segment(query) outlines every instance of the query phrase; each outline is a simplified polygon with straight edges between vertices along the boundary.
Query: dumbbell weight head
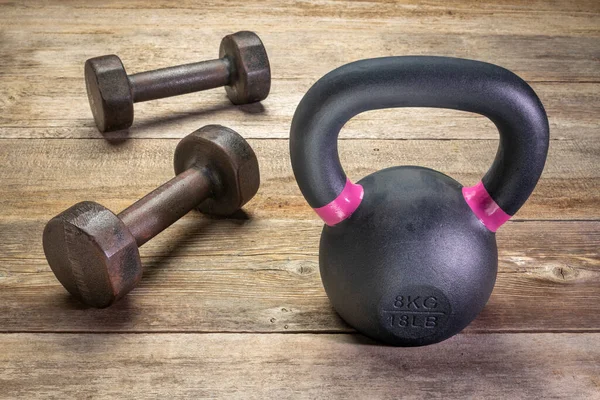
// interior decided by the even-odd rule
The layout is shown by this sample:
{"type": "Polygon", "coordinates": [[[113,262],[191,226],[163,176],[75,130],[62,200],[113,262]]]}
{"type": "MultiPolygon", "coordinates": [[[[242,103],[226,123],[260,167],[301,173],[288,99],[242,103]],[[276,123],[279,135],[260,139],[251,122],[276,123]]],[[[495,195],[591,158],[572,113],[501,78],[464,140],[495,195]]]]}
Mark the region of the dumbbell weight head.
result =
{"type": "Polygon", "coordinates": [[[260,183],[257,159],[252,149],[244,139],[234,131],[221,126],[211,125],[197,130],[182,140],[177,147],[174,158],[176,177],[117,216],[102,205],[87,201],[78,203],[50,220],[46,226],[43,235],[43,246],[48,263],[58,279],[69,292],[87,304],[96,307],[105,307],[113,303],[134,288],[142,276],[142,267],[138,247],[195,207],[204,213],[215,215],[228,215],[240,208],[256,194],[260,183]]]}
{"type": "Polygon", "coordinates": [[[132,125],[134,116],[133,98],[126,71],[119,57],[115,55],[107,55],[86,60],[84,70],[86,88],[89,102],[96,125],[101,132],[127,129],[132,125]]]}
{"type": "Polygon", "coordinates": [[[232,69],[233,73],[230,84],[224,87],[228,97],[233,104],[245,104],[260,101],[266,98],[269,94],[271,77],[270,70],[270,65],[265,48],[260,38],[252,32],[246,31],[242,31],[235,34],[225,36],[220,44],[219,57],[222,58],[226,57],[233,65],[232,69]]]}
{"type": "Polygon", "coordinates": [[[43,239],[44,251],[48,262],[57,279],[73,296],[94,307],[103,307],[111,304],[134,287],[142,277],[142,265],[136,240],[125,225],[114,213],[97,203],[89,201],[85,201],[72,206],[49,221],[44,230],[43,239]]]}
{"type": "Polygon", "coordinates": [[[217,182],[214,186],[211,196],[197,206],[200,212],[211,215],[225,216],[230,215],[239,209],[255,195],[260,184],[260,178],[258,162],[255,154],[244,138],[233,131],[218,125],[209,125],[189,135],[180,141],[175,151],[174,160],[175,173],[179,174],[194,166],[201,166],[211,172],[213,181],[217,182]]]}

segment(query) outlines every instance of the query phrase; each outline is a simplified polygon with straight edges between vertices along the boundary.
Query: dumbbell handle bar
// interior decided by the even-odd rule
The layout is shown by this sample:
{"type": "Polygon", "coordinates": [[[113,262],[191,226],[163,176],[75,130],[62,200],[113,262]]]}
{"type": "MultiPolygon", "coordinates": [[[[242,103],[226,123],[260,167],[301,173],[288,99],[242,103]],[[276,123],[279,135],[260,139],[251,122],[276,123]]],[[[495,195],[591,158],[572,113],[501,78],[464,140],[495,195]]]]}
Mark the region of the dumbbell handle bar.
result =
{"type": "Polygon", "coordinates": [[[191,167],[173,178],[139,200],[121,212],[118,216],[135,238],[138,246],[141,246],[200,204],[209,197],[213,189],[213,184],[205,169],[191,167]]]}
{"type": "Polygon", "coordinates": [[[141,102],[185,94],[219,87],[229,85],[231,78],[231,64],[227,56],[223,58],[176,66],[149,71],[128,75],[129,83],[132,93],[134,102],[141,102]]]}

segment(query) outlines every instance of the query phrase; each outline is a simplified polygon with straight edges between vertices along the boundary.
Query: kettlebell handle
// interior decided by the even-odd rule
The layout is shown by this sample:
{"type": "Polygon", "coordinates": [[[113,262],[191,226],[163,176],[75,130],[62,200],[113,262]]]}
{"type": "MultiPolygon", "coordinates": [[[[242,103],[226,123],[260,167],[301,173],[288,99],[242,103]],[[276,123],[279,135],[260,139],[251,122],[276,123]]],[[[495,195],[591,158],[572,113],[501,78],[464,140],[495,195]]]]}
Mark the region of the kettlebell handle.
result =
{"type": "Polygon", "coordinates": [[[309,204],[328,225],[334,225],[348,218],[359,205],[363,196],[362,186],[349,182],[341,166],[338,153],[337,140],[340,130],[348,120],[360,113],[368,110],[399,107],[422,107],[445,108],[472,112],[486,116],[496,125],[500,134],[499,148],[492,166],[476,186],[462,188],[465,199],[475,214],[493,232],[520,209],[535,187],[544,167],[549,143],[549,128],[546,113],[539,99],[531,87],[514,73],[493,64],[464,59],[427,56],[403,56],[361,60],[343,66],[327,74],[314,84],[301,101],[293,118],[290,136],[290,151],[293,170],[300,189],[309,204]]]}

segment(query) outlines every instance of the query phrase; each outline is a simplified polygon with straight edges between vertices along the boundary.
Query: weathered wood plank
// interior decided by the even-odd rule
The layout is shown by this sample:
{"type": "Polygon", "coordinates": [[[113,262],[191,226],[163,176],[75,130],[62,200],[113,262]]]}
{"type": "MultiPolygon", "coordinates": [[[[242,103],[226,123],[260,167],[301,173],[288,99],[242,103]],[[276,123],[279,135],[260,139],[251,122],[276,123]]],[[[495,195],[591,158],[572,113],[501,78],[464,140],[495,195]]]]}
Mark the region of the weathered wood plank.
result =
{"type": "Polygon", "coordinates": [[[312,399],[367,398],[372,399],[471,398],[513,399],[517,398],[570,399],[600,399],[600,334],[559,334],[459,335],[438,345],[412,349],[377,346],[357,335],[333,335],[173,334],[136,335],[0,334],[0,384],[3,398],[75,398],[102,397],[155,398],[237,398],[312,399]]]}
{"type": "MultiPolygon", "coordinates": [[[[115,211],[119,211],[172,177],[172,155],[178,140],[130,140],[115,146],[104,140],[6,140],[0,140],[0,159],[3,165],[1,170],[3,218],[41,218],[48,219],[79,201],[94,200],[115,211]]],[[[379,169],[396,165],[421,165],[442,171],[466,185],[475,184],[489,168],[496,152],[497,140],[422,141],[418,140],[397,141],[393,140],[342,140],[340,144],[341,160],[350,178],[356,180],[379,169]]],[[[533,195],[514,218],[519,219],[600,219],[600,140],[553,141],[545,171],[533,195]]],[[[290,167],[288,140],[249,140],[259,158],[262,183],[258,194],[244,209],[257,218],[300,219],[316,219],[315,215],[301,196],[290,167]]],[[[244,135],[243,126],[232,126],[244,135]]]]}
{"type": "MultiPolygon", "coordinates": [[[[292,80],[274,80],[270,97],[262,103],[236,107],[231,105],[221,89],[200,94],[176,97],[154,102],[136,104],[136,120],[128,132],[114,133],[106,137],[137,138],[181,138],[185,133],[207,124],[224,121],[231,125],[236,125],[243,129],[245,137],[261,139],[278,138],[287,140],[292,117],[298,103],[304,94],[319,76],[315,75],[312,79],[292,80]]],[[[20,76],[0,88],[5,111],[0,117],[0,138],[102,138],[93,121],[81,77],[60,79],[58,88],[55,80],[42,76],[33,77],[20,76]],[[54,85],[47,91],[62,91],[52,96],[38,89],[47,85],[54,85]]],[[[342,138],[403,139],[498,139],[497,130],[487,118],[469,113],[447,110],[408,108],[371,111],[362,114],[349,121],[342,131],[342,138]]],[[[596,112],[600,107],[600,83],[583,84],[561,83],[532,83],[544,104],[549,117],[552,140],[596,138],[600,128],[596,112]]]]}
{"type": "MultiPolygon", "coordinates": [[[[453,31],[450,24],[439,21],[435,25],[440,31],[418,29],[429,22],[417,17],[412,25],[403,24],[403,18],[394,19],[390,26],[373,31],[372,26],[376,22],[337,22],[331,19],[305,24],[302,35],[284,18],[233,26],[256,31],[262,38],[269,52],[274,80],[316,80],[333,68],[358,59],[394,55],[440,55],[471,58],[499,64],[512,70],[530,82],[599,82],[598,62],[600,30],[598,24],[599,16],[591,20],[595,30],[586,31],[586,36],[572,35],[576,28],[570,26],[568,31],[560,32],[543,20],[533,24],[533,33],[486,29],[485,32],[453,31]],[[327,34],[334,39],[328,41],[322,40],[327,34]]],[[[131,10],[119,19],[107,19],[101,11],[94,10],[83,16],[80,9],[74,13],[78,17],[56,25],[50,11],[42,18],[37,17],[29,21],[20,14],[16,25],[9,12],[2,20],[0,51],[5,58],[0,62],[1,72],[8,77],[23,76],[35,82],[45,77],[44,89],[67,94],[72,93],[71,87],[79,88],[65,79],[82,79],[83,62],[88,58],[111,53],[120,55],[130,73],[182,63],[214,58],[218,55],[218,44],[224,35],[231,32],[216,19],[199,28],[196,15],[192,26],[169,22],[148,29],[140,15],[145,11],[131,10]],[[123,27],[122,22],[134,19],[141,24],[123,27]],[[52,85],[48,78],[58,79],[52,85]]],[[[494,19],[501,24],[508,24],[516,17],[495,15],[494,19]]],[[[168,21],[169,16],[153,11],[147,11],[153,18],[168,21]]],[[[453,17],[458,27],[465,19],[473,17],[453,17]]],[[[65,10],[57,9],[56,14],[64,14],[65,10]]],[[[524,15],[525,19],[536,19],[530,15],[524,15]]],[[[188,19],[192,14],[183,10],[188,19]]],[[[106,14],[113,14],[115,10],[107,10],[106,14]]]]}
{"type": "MultiPolygon", "coordinates": [[[[144,280],[129,296],[109,309],[99,310],[88,309],[68,296],[45,262],[40,239],[44,221],[8,221],[0,224],[0,242],[4,251],[0,264],[0,331],[73,331],[178,332],[182,331],[285,332],[351,331],[332,310],[321,284],[318,268],[318,246],[321,224],[317,221],[295,221],[262,219],[240,220],[209,220],[195,214],[183,219],[141,249],[145,270],[144,280]]],[[[510,222],[498,232],[500,266],[496,286],[489,303],[480,316],[467,328],[466,332],[600,331],[600,222],[533,222],[510,222]]]]}
{"type": "Polygon", "coordinates": [[[202,19],[201,29],[208,31],[223,26],[222,18],[227,15],[227,25],[266,25],[272,28],[275,21],[280,23],[280,29],[299,31],[298,20],[302,21],[302,32],[317,28],[319,24],[328,23],[334,28],[359,28],[384,32],[391,27],[401,31],[447,33],[462,33],[533,34],[594,36],[598,34],[597,18],[600,11],[597,3],[592,0],[572,2],[568,5],[557,1],[551,3],[540,1],[531,2],[515,1],[504,4],[483,4],[473,0],[453,3],[429,1],[412,2],[408,1],[309,1],[286,2],[270,1],[249,1],[233,5],[225,0],[200,3],[190,0],[176,3],[165,1],[151,3],[144,0],[124,2],[114,0],[101,3],[78,1],[66,3],[42,1],[10,4],[5,9],[5,19],[15,25],[19,20],[27,27],[57,31],[64,30],[64,25],[52,24],[53,20],[62,18],[66,10],[78,16],[68,21],[69,26],[78,26],[98,21],[122,29],[135,29],[148,24],[156,31],[172,26],[198,28],[198,18],[202,19]],[[136,18],[122,18],[133,13],[136,18]]]}
{"type": "MultiPolygon", "coordinates": [[[[343,18],[342,12],[354,14],[366,19],[376,17],[380,15],[391,17],[404,10],[429,11],[459,10],[469,12],[499,11],[509,13],[513,12],[558,13],[564,12],[583,13],[600,13],[600,7],[595,0],[579,0],[566,2],[559,0],[506,0],[501,3],[495,2],[484,2],[477,0],[463,0],[449,3],[441,1],[429,0],[371,0],[363,2],[356,2],[340,0],[308,0],[293,2],[284,5],[276,1],[251,1],[234,5],[240,12],[244,11],[250,13],[263,9],[267,12],[281,13],[280,10],[285,10],[291,15],[306,17],[311,15],[330,14],[335,18],[343,18]],[[365,12],[363,10],[377,10],[378,14],[365,12]],[[305,11],[314,9],[312,13],[305,11]],[[390,10],[396,14],[389,14],[390,10]],[[342,9],[345,4],[346,9],[342,9]]],[[[128,9],[151,9],[158,10],[169,9],[202,10],[208,12],[218,12],[225,6],[231,8],[230,3],[225,0],[212,1],[208,3],[199,3],[193,0],[182,0],[175,2],[167,0],[149,2],[145,0],[129,0],[125,2],[117,0],[107,0],[101,3],[92,3],[80,1],[70,1],[70,5],[77,8],[128,9]]],[[[0,4],[13,7],[45,9],[53,5],[59,5],[65,2],[31,1],[21,3],[8,0],[1,0],[0,4]]]]}

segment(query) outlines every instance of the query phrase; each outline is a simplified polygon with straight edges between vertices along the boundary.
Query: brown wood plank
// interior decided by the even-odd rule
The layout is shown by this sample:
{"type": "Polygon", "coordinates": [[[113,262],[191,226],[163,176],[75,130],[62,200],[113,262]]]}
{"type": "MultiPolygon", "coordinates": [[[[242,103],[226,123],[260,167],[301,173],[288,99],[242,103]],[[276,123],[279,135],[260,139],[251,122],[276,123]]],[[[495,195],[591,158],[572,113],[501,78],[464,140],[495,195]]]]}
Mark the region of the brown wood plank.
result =
{"type": "MultiPolygon", "coordinates": [[[[351,331],[332,310],[321,284],[317,256],[321,225],[318,221],[258,220],[211,220],[192,213],[143,247],[141,252],[145,268],[144,278],[136,290],[111,308],[102,310],[88,309],[69,297],[46,264],[40,242],[44,221],[6,221],[0,225],[0,241],[4,250],[0,265],[0,331],[165,332],[213,332],[217,331],[248,332],[346,332],[351,331]]],[[[600,331],[600,222],[532,222],[510,222],[498,232],[499,273],[492,297],[483,312],[465,331],[474,332],[600,331]]]]}
{"type": "Polygon", "coordinates": [[[377,346],[357,335],[268,335],[234,334],[94,335],[0,334],[0,384],[4,398],[86,398],[91,397],[126,398],[238,398],[265,399],[305,398],[315,399],[364,398],[372,399],[473,398],[600,399],[600,334],[561,334],[459,335],[441,344],[415,349],[377,346]]]}
{"type": "MultiPolygon", "coordinates": [[[[79,201],[94,200],[115,211],[119,211],[172,177],[172,155],[178,140],[130,140],[115,146],[104,140],[0,140],[0,159],[3,165],[0,174],[2,186],[2,218],[41,218],[46,220],[79,201]]],[[[541,219],[556,220],[573,219],[600,220],[600,139],[552,141],[545,171],[532,197],[516,215],[514,219],[541,219]]],[[[444,172],[465,185],[473,185],[482,177],[491,164],[497,148],[497,140],[424,141],[420,140],[342,140],[340,144],[341,160],[350,178],[355,181],[377,170],[396,165],[421,165],[444,172]]],[[[316,219],[315,215],[301,196],[290,167],[287,140],[249,140],[258,155],[261,171],[261,190],[244,209],[257,218],[298,219],[316,219]]],[[[244,135],[243,127],[230,126],[244,135]]]]}
{"type": "Polygon", "coordinates": [[[543,33],[557,35],[563,34],[592,36],[598,33],[597,19],[600,8],[593,0],[569,2],[515,1],[499,4],[483,4],[475,0],[451,3],[430,1],[364,1],[360,2],[329,0],[283,3],[276,1],[249,1],[233,5],[225,0],[200,3],[191,0],[174,3],[169,1],[151,2],[144,0],[124,2],[116,0],[93,3],[80,0],[67,3],[56,1],[39,1],[8,4],[5,8],[5,19],[13,25],[21,21],[24,25],[56,31],[64,30],[64,25],[52,24],[53,20],[63,17],[65,9],[77,15],[67,26],[80,26],[97,20],[121,29],[130,29],[149,24],[155,30],[165,29],[169,26],[188,27],[210,31],[223,26],[221,19],[227,15],[227,25],[266,25],[273,27],[273,21],[281,22],[281,29],[306,32],[326,22],[337,28],[353,27],[384,32],[391,27],[404,31],[448,33],[452,32],[514,34],[536,34],[543,33]],[[123,18],[134,13],[137,19],[123,18]],[[203,25],[197,25],[200,17],[203,25]],[[297,25],[300,18],[303,24],[297,25]]]}
{"type": "MultiPolygon", "coordinates": [[[[563,12],[584,13],[600,13],[600,7],[595,0],[578,0],[566,2],[559,0],[506,0],[501,3],[495,2],[484,2],[477,0],[465,0],[450,2],[431,0],[371,0],[354,4],[350,1],[338,0],[313,0],[283,5],[275,1],[251,1],[235,5],[239,12],[256,12],[263,9],[278,15],[282,9],[292,15],[305,17],[313,15],[328,14],[335,18],[344,18],[343,12],[358,15],[362,18],[374,18],[378,14],[365,12],[363,10],[372,10],[379,11],[379,15],[392,17],[404,10],[426,11],[431,10],[458,10],[476,13],[490,11],[512,12],[559,13],[563,12]],[[311,7],[315,12],[306,13],[311,7]],[[342,9],[342,5],[346,5],[346,9],[342,9]]],[[[151,9],[155,10],[172,9],[184,9],[188,10],[199,9],[208,12],[218,12],[225,5],[231,8],[231,4],[225,0],[212,1],[208,4],[204,3],[200,4],[193,0],[167,1],[129,0],[125,2],[117,0],[107,0],[100,3],[92,3],[81,1],[70,1],[70,5],[80,8],[125,9],[151,9]]],[[[41,9],[62,4],[60,2],[38,1],[29,1],[24,4],[8,0],[1,0],[0,5],[25,7],[41,9]]]]}
{"type": "MultiPolygon", "coordinates": [[[[179,138],[203,125],[224,121],[229,125],[238,125],[246,138],[274,138],[287,139],[292,118],[299,101],[319,75],[311,79],[293,80],[274,80],[270,97],[260,105],[231,106],[221,89],[195,95],[175,97],[154,102],[136,104],[136,119],[130,131],[111,134],[107,137],[134,138],[179,138]]],[[[56,83],[43,76],[33,77],[19,76],[0,89],[0,94],[5,95],[5,112],[0,117],[0,138],[24,139],[29,138],[103,138],[94,125],[81,76],[59,80],[61,86],[48,89],[63,92],[52,96],[39,91],[40,87],[56,83]]],[[[391,109],[366,112],[349,121],[342,131],[342,138],[403,139],[497,139],[498,131],[487,118],[469,113],[447,110],[410,108],[401,110],[391,109]]],[[[600,83],[532,83],[533,87],[537,92],[545,106],[549,117],[552,140],[595,138],[600,130],[600,124],[596,115],[600,105],[600,83]]]]}

